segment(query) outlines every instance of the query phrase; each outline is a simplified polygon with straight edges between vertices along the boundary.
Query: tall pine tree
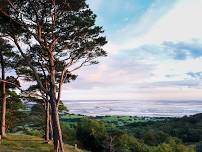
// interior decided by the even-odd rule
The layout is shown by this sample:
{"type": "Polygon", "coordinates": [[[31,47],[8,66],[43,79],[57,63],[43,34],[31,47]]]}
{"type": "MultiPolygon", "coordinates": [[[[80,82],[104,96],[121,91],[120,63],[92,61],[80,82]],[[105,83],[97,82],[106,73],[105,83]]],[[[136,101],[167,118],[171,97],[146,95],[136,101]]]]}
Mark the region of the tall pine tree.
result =
{"type": "Polygon", "coordinates": [[[69,76],[76,70],[84,66],[98,63],[96,59],[102,56],[106,56],[106,52],[101,47],[106,44],[106,39],[102,35],[103,31],[101,27],[95,25],[96,16],[90,9],[85,0],[69,0],[67,1],[57,0],[3,0],[0,3],[0,33],[13,41],[20,54],[25,60],[36,80],[40,89],[47,95],[48,95],[51,108],[53,131],[54,147],[55,151],[63,152],[64,151],[58,111],[58,107],[61,95],[63,84],[67,82],[69,76]],[[49,83],[49,87],[47,89],[40,78],[38,69],[34,64],[33,57],[30,53],[37,44],[39,49],[35,50],[37,57],[41,59],[38,61],[47,75],[47,79],[49,83]]]}

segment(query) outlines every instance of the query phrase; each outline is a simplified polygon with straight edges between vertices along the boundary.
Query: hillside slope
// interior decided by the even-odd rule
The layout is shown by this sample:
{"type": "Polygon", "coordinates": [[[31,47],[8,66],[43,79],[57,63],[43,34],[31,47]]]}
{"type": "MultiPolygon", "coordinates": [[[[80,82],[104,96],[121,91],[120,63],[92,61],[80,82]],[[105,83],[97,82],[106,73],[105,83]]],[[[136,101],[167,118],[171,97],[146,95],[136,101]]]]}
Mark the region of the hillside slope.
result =
{"type": "MultiPolygon", "coordinates": [[[[6,139],[4,139],[0,145],[0,152],[52,152],[53,150],[53,146],[50,144],[46,144],[42,138],[33,136],[23,135],[17,135],[9,134],[6,139]]],[[[73,146],[67,145],[65,145],[65,152],[84,152],[84,151],[77,149],[79,150],[75,150],[73,146]]]]}

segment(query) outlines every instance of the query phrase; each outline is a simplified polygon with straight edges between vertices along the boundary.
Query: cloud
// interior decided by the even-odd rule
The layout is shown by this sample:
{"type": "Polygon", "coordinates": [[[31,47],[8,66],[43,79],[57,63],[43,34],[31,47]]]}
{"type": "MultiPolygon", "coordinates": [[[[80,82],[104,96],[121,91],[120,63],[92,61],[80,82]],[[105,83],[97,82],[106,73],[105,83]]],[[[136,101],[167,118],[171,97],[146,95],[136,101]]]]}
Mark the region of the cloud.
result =
{"type": "MultiPolygon", "coordinates": [[[[72,99],[159,99],[202,99],[201,89],[202,79],[201,69],[202,67],[202,22],[201,18],[202,10],[202,0],[198,0],[192,1],[188,0],[178,1],[153,1],[144,8],[139,15],[133,17],[133,20],[129,14],[127,19],[124,13],[125,7],[120,11],[121,6],[127,2],[115,1],[93,1],[93,7],[98,13],[99,22],[106,26],[109,42],[105,48],[109,53],[109,56],[101,61],[99,65],[86,68],[78,72],[79,75],[78,80],[67,86],[64,91],[63,98],[68,97],[72,99]],[[117,10],[124,15],[118,18],[119,14],[115,14],[117,10]],[[111,4],[119,3],[115,6],[111,4]],[[115,24],[118,24],[115,29],[115,24]]],[[[132,5],[134,1],[126,1],[132,5]]]]}
{"type": "Polygon", "coordinates": [[[134,60],[133,56],[125,58],[124,58],[120,56],[114,56],[114,57],[106,59],[102,64],[90,67],[79,72],[79,76],[77,80],[77,81],[71,83],[71,89],[81,89],[102,88],[108,88],[119,87],[123,88],[126,87],[139,83],[143,82],[151,75],[152,71],[155,67],[155,65],[153,64],[143,62],[134,60]]]}
{"type": "MultiPolygon", "coordinates": [[[[150,23],[146,22],[145,23],[143,19],[152,21],[153,16],[149,15],[147,16],[143,16],[142,22],[138,23],[139,24],[143,27],[147,29],[147,30],[140,35],[135,35],[132,37],[125,37],[123,38],[120,44],[120,41],[112,40],[110,42],[106,47],[107,50],[112,50],[114,52],[130,49],[136,48],[142,45],[149,44],[160,44],[166,41],[175,41],[173,42],[182,41],[189,41],[195,39],[201,40],[202,34],[202,22],[201,18],[202,10],[202,0],[197,0],[193,1],[187,0],[183,0],[185,1],[177,1],[177,2],[174,7],[170,9],[171,10],[163,13],[165,14],[158,15],[159,18],[150,23]],[[113,45],[112,49],[110,49],[111,47],[113,45]],[[152,20],[148,19],[147,18],[152,18],[150,19],[152,20]]],[[[123,36],[127,33],[135,33],[137,24],[134,25],[126,26],[126,28],[123,28],[122,33],[119,33],[119,35],[123,36]]],[[[116,37],[118,36],[115,33],[116,37]]],[[[152,15],[156,15],[155,13],[152,15]]]]}
{"type": "Polygon", "coordinates": [[[202,56],[202,43],[197,41],[192,41],[188,42],[176,42],[178,43],[170,42],[164,42],[165,47],[166,46],[175,53],[175,59],[180,60],[184,60],[188,58],[198,58],[202,56]]]}
{"type": "MultiPolygon", "coordinates": [[[[200,86],[201,82],[202,81],[195,80],[197,81],[189,80],[181,80],[177,81],[162,81],[151,83],[152,88],[155,87],[191,87],[195,88],[199,86],[200,86]]],[[[149,86],[150,85],[146,86],[149,87],[149,86]]]]}
{"type": "Polygon", "coordinates": [[[90,67],[88,67],[78,72],[79,76],[77,80],[69,85],[66,89],[75,92],[77,91],[82,94],[90,94],[90,91],[93,95],[92,96],[88,95],[89,98],[93,98],[96,94],[100,97],[103,91],[106,97],[111,97],[107,94],[112,94],[111,98],[116,97],[122,97],[122,94],[125,98],[130,92],[137,90],[141,92],[135,93],[133,97],[131,93],[129,96],[131,98],[142,98],[144,95],[144,93],[152,95],[153,94],[147,93],[149,88],[149,90],[157,89],[156,93],[158,94],[159,90],[166,90],[172,92],[172,90],[180,89],[185,88],[200,88],[201,80],[196,80],[190,77],[190,73],[197,73],[202,69],[197,65],[202,65],[202,61],[200,57],[196,58],[188,58],[184,60],[175,60],[176,50],[168,47],[164,44],[159,45],[148,45],[142,46],[133,50],[129,50],[121,51],[106,58],[102,60],[100,64],[90,67]],[[116,96],[112,95],[116,94],[116,96]]]}
{"type": "Polygon", "coordinates": [[[193,1],[187,0],[183,0],[185,1],[179,1],[174,8],[170,11],[158,21],[154,27],[145,37],[145,38],[152,39],[150,40],[154,42],[173,41],[183,41],[190,40],[196,38],[200,39],[202,35],[202,31],[201,27],[202,25],[202,21],[200,20],[202,12],[202,0],[197,0],[193,1]]]}
{"type": "Polygon", "coordinates": [[[195,40],[190,40],[192,41],[184,42],[185,41],[179,42],[172,42],[170,41],[164,42],[161,44],[146,44],[136,48],[129,50],[124,50],[116,53],[120,56],[126,57],[133,56],[135,60],[161,60],[159,61],[166,60],[184,60],[194,58],[198,58],[202,57],[202,42],[195,40]]]}
{"type": "Polygon", "coordinates": [[[202,78],[202,72],[187,72],[189,73],[185,73],[193,79],[197,79],[201,80],[202,78]]]}
{"type": "Polygon", "coordinates": [[[135,18],[132,20],[135,20],[131,22],[127,25],[117,31],[116,30],[113,38],[118,41],[121,42],[122,42],[124,38],[130,39],[128,38],[134,38],[139,37],[148,32],[152,29],[156,22],[158,22],[160,18],[161,18],[167,13],[171,10],[175,3],[175,1],[165,0],[163,2],[160,0],[154,0],[146,10],[141,14],[139,18],[135,18]],[[119,36],[122,35],[121,37],[119,36]]]}

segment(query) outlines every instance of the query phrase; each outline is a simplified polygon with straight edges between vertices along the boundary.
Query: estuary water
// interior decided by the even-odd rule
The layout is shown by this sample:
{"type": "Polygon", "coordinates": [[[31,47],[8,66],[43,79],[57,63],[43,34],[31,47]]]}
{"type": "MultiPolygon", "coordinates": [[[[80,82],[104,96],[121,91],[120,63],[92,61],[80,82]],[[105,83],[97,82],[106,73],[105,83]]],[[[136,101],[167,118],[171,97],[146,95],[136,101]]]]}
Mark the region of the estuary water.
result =
{"type": "Polygon", "coordinates": [[[86,115],[90,116],[94,116],[115,115],[121,115],[136,116],[157,117],[181,117],[187,115],[192,115],[198,113],[202,113],[202,101],[168,101],[164,100],[160,101],[145,101],[125,100],[72,100],[68,101],[64,101],[64,103],[68,108],[70,112],[70,113],[86,115]]]}

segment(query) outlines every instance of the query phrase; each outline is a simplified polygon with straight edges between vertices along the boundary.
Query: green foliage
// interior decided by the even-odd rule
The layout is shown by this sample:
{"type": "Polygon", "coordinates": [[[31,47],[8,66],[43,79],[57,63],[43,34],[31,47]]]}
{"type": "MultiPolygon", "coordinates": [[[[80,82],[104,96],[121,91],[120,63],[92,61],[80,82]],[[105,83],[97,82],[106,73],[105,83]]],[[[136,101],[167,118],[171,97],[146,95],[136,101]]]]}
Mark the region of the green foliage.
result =
{"type": "MultiPolygon", "coordinates": [[[[195,152],[194,146],[187,145],[180,140],[181,139],[170,137],[172,136],[162,131],[163,130],[156,131],[155,128],[147,130],[142,135],[143,139],[137,139],[134,135],[129,133],[130,130],[119,129],[119,126],[112,126],[99,120],[98,122],[95,118],[89,118],[82,116],[73,115],[69,115],[70,119],[74,119],[78,120],[73,125],[69,122],[63,121],[61,124],[63,134],[63,138],[64,142],[72,145],[76,144],[80,147],[84,148],[93,152],[102,152],[106,151],[115,152],[195,152]]],[[[32,109],[24,123],[22,123],[23,127],[17,129],[22,131],[27,134],[40,136],[44,133],[43,126],[42,128],[44,119],[41,117],[44,113],[43,106],[39,104],[37,104],[32,107],[32,109]],[[41,121],[41,124],[37,123],[41,121]]],[[[196,143],[196,152],[200,152],[202,143],[196,143]]],[[[159,124],[161,122],[156,122],[152,123],[150,122],[146,122],[150,125],[154,125],[155,123],[159,124]]],[[[140,125],[138,130],[141,131],[140,125]]],[[[143,131],[145,128],[143,125],[143,131]]],[[[124,126],[121,127],[124,128],[124,126]]]]}
{"type": "Polygon", "coordinates": [[[149,129],[149,130],[145,132],[143,139],[145,143],[151,146],[159,145],[161,143],[165,141],[166,141],[166,139],[170,136],[162,131],[156,131],[152,129],[149,129]]]}
{"type": "Polygon", "coordinates": [[[84,147],[85,148],[94,152],[110,151],[117,152],[149,152],[149,151],[148,147],[134,137],[127,134],[117,129],[102,122],[90,119],[84,118],[79,123],[77,127],[77,139],[79,142],[80,146],[84,147]]]}
{"type": "Polygon", "coordinates": [[[21,110],[17,112],[20,114],[16,115],[15,116],[15,121],[18,120],[15,124],[16,125],[12,126],[10,130],[9,131],[13,133],[18,132],[22,132],[29,135],[34,135],[42,137],[44,135],[45,125],[45,111],[43,105],[39,104],[35,104],[31,107],[31,111],[25,111],[21,110]]]}
{"type": "Polygon", "coordinates": [[[172,149],[172,147],[168,144],[162,144],[160,145],[156,148],[154,148],[153,152],[173,152],[172,149]]]}
{"type": "Polygon", "coordinates": [[[137,137],[144,140],[149,145],[157,145],[166,141],[168,136],[176,137],[180,139],[185,143],[189,143],[198,142],[202,140],[202,128],[201,130],[202,124],[202,114],[199,114],[188,117],[178,118],[171,118],[160,121],[146,122],[137,122],[127,125],[123,127],[128,133],[132,134],[137,137]]]}
{"type": "Polygon", "coordinates": [[[198,143],[196,145],[196,152],[202,152],[202,141],[198,143]]]}
{"type": "Polygon", "coordinates": [[[60,101],[59,106],[58,108],[60,112],[64,112],[62,111],[68,112],[68,109],[67,108],[62,101],[60,101]]]}
{"type": "Polygon", "coordinates": [[[12,0],[12,7],[10,7],[10,3],[4,1],[0,1],[1,8],[0,13],[0,34],[4,35],[14,40],[15,44],[20,42],[29,49],[23,50],[24,54],[20,51],[23,58],[21,58],[22,61],[17,73],[24,76],[27,78],[33,77],[33,71],[37,72],[40,79],[37,82],[45,80],[50,73],[50,69],[46,69],[50,64],[48,58],[50,59],[49,52],[51,48],[54,53],[54,63],[56,71],[55,77],[58,84],[60,81],[62,71],[64,70],[64,79],[62,82],[66,83],[76,79],[76,75],[72,72],[83,66],[99,63],[96,59],[108,55],[101,47],[107,43],[106,39],[103,35],[103,28],[95,25],[96,16],[87,4],[85,0],[69,1],[57,1],[54,3],[48,0],[42,1],[35,0],[31,1],[21,0],[12,0]],[[41,78],[45,72],[46,78],[41,78]],[[54,18],[55,15],[56,20],[49,20],[54,18]],[[52,13],[53,10],[58,13],[52,13]],[[32,66],[31,70],[28,68],[32,66]],[[46,47],[51,46],[53,47],[46,47]]]}
{"type": "Polygon", "coordinates": [[[31,109],[31,111],[29,115],[29,121],[28,123],[32,128],[40,130],[45,130],[45,109],[43,105],[41,104],[34,104],[31,109]]]}
{"type": "Polygon", "coordinates": [[[130,136],[127,134],[123,134],[119,136],[118,136],[115,142],[114,149],[115,152],[149,152],[149,150],[144,144],[137,141],[137,139],[132,136],[130,136]]]}
{"type": "MultiPolygon", "coordinates": [[[[96,116],[97,121],[98,120],[101,120],[107,123],[113,124],[117,126],[122,126],[127,125],[131,123],[138,122],[144,122],[148,121],[147,119],[151,120],[150,119],[152,118],[139,117],[133,116],[121,116],[111,115],[113,116],[107,115],[109,116],[96,116]]],[[[155,119],[155,117],[153,121],[157,120],[155,119]]]]}
{"type": "MultiPolygon", "coordinates": [[[[25,105],[22,102],[19,95],[14,91],[8,91],[7,103],[6,120],[6,127],[7,131],[11,132],[15,132],[17,130],[18,126],[23,126],[21,125],[25,124],[28,114],[23,111],[25,109],[25,105]]],[[[0,114],[2,109],[0,104],[0,114]]],[[[1,116],[0,119],[1,121],[1,116]]],[[[0,99],[1,101],[1,97],[0,99]]]]}
{"type": "Polygon", "coordinates": [[[63,135],[63,139],[64,143],[70,144],[71,145],[75,145],[77,142],[76,136],[76,132],[75,128],[71,128],[67,123],[61,123],[61,126],[63,135]]]}
{"type": "Polygon", "coordinates": [[[92,120],[90,119],[84,118],[78,123],[77,130],[77,138],[79,142],[79,145],[85,148],[86,149],[96,152],[94,151],[102,151],[104,146],[104,144],[103,142],[105,137],[106,131],[106,129],[104,123],[97,121],[92,120]]]}
{"type": "Polygon", "coordinates": [[[9,41],[4,39],[1,36],[0,39],[0,64],[1,62],[0,67],[1,69],[3,65],[4,66],[5,70],[11,70],[15,65],[16,60],[18,56],[12,49],[13,48],[11,44],[9,44],[9,41]]]}
{"type": "MultiPolygon", "coordinates": [[[[168,134],[172,131],[168,130],[163,130],[163,126],[165,126],[165,129],[171,128],[175,124],[175,129],[179,128],[188,127],[184,124],[188,124],[191,122],[198,125],[201,120],[201,114],[196,115],[184,118],[153,118],[148,121],[143,122],[141,118],[136,118],[142,121],[137,121],[129,125],[123,126],[119,126],[115,121],[121,121],[118,119],[115,119],[112,126],[107,120],[113,121],[113,117],[118,118],[118,116],[110,116],[98,117],[89,119],[84,116],[78,115],[66,115],[62,116],[63,122],[69,125],[72,130],[76,128],[77,142],[80,146],[92,151],[110,151],[117,152],[124,151],[139,152],[137,151],[144,152],[195,152],[195,144],[199,150],[201,146],[200,143],[186,143],[181,139],[171,136],[174,134],[168,134]],[[98,145],[100,150],[97,149],[98,145]],[[76,125],[78,122],[78,126],[76,125]]],[[[190,130],[196,127],[190,124],[190,130]]],[[[198,134],[200,134],[200,130],[198,127],[198,134]]],[[[128,120],[126,117],[123,118],[128,120]]],[[[119,118],[122,118],[121,115],[119,118]]]]}
{"type": "Polygon", "coordinates": [[[166,143],[162,144],[155,148],[154,148],[153,152],[195,152],[194,148],[189,147],[184,145],[178,141],[175,140],[175,139],[171,139],[167,142],[169,143],[166,143]]]}

